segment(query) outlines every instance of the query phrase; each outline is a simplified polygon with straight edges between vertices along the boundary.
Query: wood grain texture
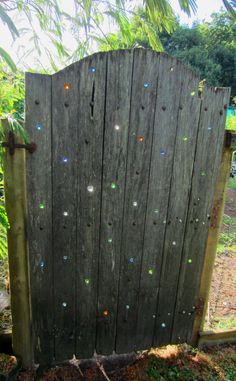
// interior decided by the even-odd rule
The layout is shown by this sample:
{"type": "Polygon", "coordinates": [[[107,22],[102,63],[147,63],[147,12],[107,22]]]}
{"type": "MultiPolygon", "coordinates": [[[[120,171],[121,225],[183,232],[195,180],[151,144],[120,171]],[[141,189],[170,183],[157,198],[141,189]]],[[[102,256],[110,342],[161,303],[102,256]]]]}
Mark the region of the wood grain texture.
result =
{"type": "Polygon", "coordinates": [[[176,285],[178,281],[181,259],[182,248],[189,201],[194,158],[199,119],[200,101],[197,96],[198,88],[198,79],[192,72],[187,70],[184,66],[178,70],[178,75],[181,79],[181,86],[179,99],[179,103],[175,104],[178,109],[176,136],[174,142],[174,156],[171,174],[171,182],[168,206],[166,230],[163,245],[163,259],[161,267],[161,272],[160,287],[157,308],[157,314],[154,341],[156,345],[166,344],[170,342],[176,295],[176,285]]]}
{"type": "Polygon", "coordinates": [[[122,239],[121,264],[117,324],[116,352],[121,353],[125,353],[134,349],[135,343],[137,318],[139,285],[142,257],[147,196],[149,177],[152,140],[155,111],[158,71],[158,66],[153,65],[153,59],[158,60],[158,54],[150,51],[142,50],[134,50],[134,66],[132,84],[131,108],[126,177],[122,239]]]}
{"type": "Polygon", "coordinates": [[[77,272],[77,293],[76,308],[77,320],[76,324],[77,330],[77,341],[76,354],[81,358],[87,358],[92,356],[95,350],[96,336],[97,299],[98,287],[98,264],[100,240],[101,187],[102,181],[102,172],[103,150],[104,119],[106,91],[107,55],[101,54],[96,54],[81,61],[79,67],[79,81],[78,120],[78,149],[79,153],[78,176],[78,201],[77,224],[77,262],[76,266],[77,272]]]}
{"type": "Polygon", "coordinates": [[[225,121],[226,109],[223,107],[228,104],[230,94],[229,89],[217,89],[209,87],[205,87],[202,96],[202,101],[199,131],[197,141],[197,146],[194,164],[194,169],[191,188],[191,192],[184,243],[182,257],[182,261],[177,295],[175,317],[172,335],[172,342],[189,342],[191,339],[194,314],[196,309],[200,276],[203,262],[213,199],[214,191],[222,153],[225,125],[225,121]]]}
{"type": "Polygon", "coordinates": [[[53,285],[52,281],[53,277],[52,236],[52,178],[51,153],[51,77],[47,75],[42,75],[26,73],[26,129],[31,140],[37,144],[37,151],[32,155],[27,155],[27,198],[28,204],[27,233],[29,252],[30,274],[30,282],[32,313],[32,326],[34,345],[35,363],[50,363],[54,356],[53,319],[53,285]]]}
{"type": "Polygon", "coordinates": [[[54,316],[55,350],[55,361],[61,361],[73,357],[75,350],[75,311],[76,289],[76,264],[77,246],[76,235],[77,213],[77,183],[79,160],[79,155],[77,142],[78,124],[77,115],[79,91],[78,90],[78,65],[74,64],[52,76],[52,145],[53,149],[52,156],[53,180],[52,186],[53,190],[53,260],[54,316]]]}
{"type": "Polygon", "coordinates": [[[127,157],[127,145],[129,128],[130,102],[133,62],[133,51],[119,51],[109,53],[108,58],[108,62],[106,88],[106,106],[103,163],[102,202],[101,221],[101,230],[100,249],[98,291],[97,339],[96,348],[96,352],[104,354],[111,354],[114,349],[116,333],[117,303],[120,262],[120,256],[122,228],[123,205],[125,185],[125,176],[127,157]],[[108,311],[107,317],[103,315],[105,311],[108,311]],[[115,189],[111,188],[113,183],[116,185],[115,189]]]}
{"type": "MultiPolygon", "coordinates": [[[[24,150],[16,150],[13,156],[9,154],[9,150],[5,149],[3,160],[4,176],[4,191],[6,210],[10,227],[7,232],[10,285],[11,310],[12,318],[12,342],[14,355],[21,358],[24,367],[31,367],[33,364],[33,357],[31,331],[31,320],[29,299],[28,260],[26,232],[26,194],[25,161],[25,154],[24,150]]],[[[4,133],[5,141],[7,141],[10,128],[9,124],[7,120],[1,120],[4,133]]],[[[22,143],[21,139],[17,136],[15,141],[22,143]]]]}

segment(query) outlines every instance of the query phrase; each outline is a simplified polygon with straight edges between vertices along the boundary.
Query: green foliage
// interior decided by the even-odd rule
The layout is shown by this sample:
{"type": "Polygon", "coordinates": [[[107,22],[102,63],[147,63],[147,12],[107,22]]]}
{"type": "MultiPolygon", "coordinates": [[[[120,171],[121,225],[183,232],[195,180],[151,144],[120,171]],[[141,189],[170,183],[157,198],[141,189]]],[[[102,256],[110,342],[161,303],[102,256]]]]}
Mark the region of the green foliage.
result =
{"type": "Polygon", "coordinates": [[[0,169],[0,258],[3,258],[7,256],[7,239],[6,234],[8,226],[8,221],[5,209],[4,200],[4,196],[3,177],[3,172],[1,167],[0,169]]]}
{"type": "Polygon", "coordinates": [[[236,115],[232,115],[232,114],[228,116],[226,120],[226,129],[231,130],[236,130],[236,115]]]}

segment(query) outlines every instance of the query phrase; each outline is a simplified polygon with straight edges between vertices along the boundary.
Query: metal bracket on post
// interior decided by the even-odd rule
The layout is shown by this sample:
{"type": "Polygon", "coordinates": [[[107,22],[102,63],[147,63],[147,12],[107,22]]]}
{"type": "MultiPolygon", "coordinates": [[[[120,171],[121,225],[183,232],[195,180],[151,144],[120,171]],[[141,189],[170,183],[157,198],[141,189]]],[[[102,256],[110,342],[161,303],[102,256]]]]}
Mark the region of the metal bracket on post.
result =
{"type": "Polygon", "coordinates": [[[34,143],[24,144],[16,143],[15,140],[15,136],[13,132],[14,131],[9,131],[8,138],[8,142],[3,142],[1,143],[2,147],[10,148],[9,149],[9,151],[10,155],[14,155],[16,147],[17,148],[21,148],[25,149],[29,151],[29,153],[32,153],[36,151],[37,145],[34,143]]]}
{"type": "Polygon", "coordinates": [[[233,131],[226,131],[225,138],[225,143],[226,147],[227,147],[233,150],[236,150],[236,133],[233,131]]]}

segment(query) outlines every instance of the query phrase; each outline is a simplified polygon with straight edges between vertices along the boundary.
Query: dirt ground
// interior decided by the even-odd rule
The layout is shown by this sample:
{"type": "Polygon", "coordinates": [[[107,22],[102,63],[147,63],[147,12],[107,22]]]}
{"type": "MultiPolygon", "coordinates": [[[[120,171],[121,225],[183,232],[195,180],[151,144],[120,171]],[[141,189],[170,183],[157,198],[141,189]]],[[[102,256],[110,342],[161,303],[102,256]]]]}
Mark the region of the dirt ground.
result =
{"type": "MultiPolygon", "coordinates": [[[[214,269],[212,283],[210,293],[208,313],[206,317],[207,324],[206,325],[206,329],[227,329],[236,328],[236,241],[234,243],[221,252],[220,250],[217,254],[214,269]]],[[[227,194],[224,215],[232,218],[236,218],[236,190],[228,189],[227,194]]],[[[231,234],[231,236],[236,233],[236,227],[227,227],[226,225],[222,225],[221,231],[225,233],[226,235],[231,234]]]]}
{"type": "Polygon", "coordinates": [[[175,346],[173,345],[152,350],[139,354],[135,360],[122,367],[114,367],[110,370],[107,362],[103,364],[94,362],[94,364],[88,366],[79,363],[72,365],[66,364],[48,369],[41,368],[36,371],[25,371],[20,374],[17,381],[114,381],[236,381],[236,346],[215,347],[207,349],[204,351],[198,351],[186,345],[181,345],[175,346]]]}

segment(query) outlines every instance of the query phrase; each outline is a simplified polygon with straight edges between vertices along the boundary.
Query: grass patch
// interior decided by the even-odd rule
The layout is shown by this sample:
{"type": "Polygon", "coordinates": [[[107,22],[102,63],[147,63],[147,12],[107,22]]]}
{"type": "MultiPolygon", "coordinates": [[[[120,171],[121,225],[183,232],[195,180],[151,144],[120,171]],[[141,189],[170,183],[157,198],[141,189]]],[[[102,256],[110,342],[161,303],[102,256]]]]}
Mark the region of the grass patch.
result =
{"type": "Polygon", "coordinates": [[[228,186],[227,184],[228,189],[236,190],[236,178],[234,177],[235,178],[230,178],[228,182],[228,186]]]}

